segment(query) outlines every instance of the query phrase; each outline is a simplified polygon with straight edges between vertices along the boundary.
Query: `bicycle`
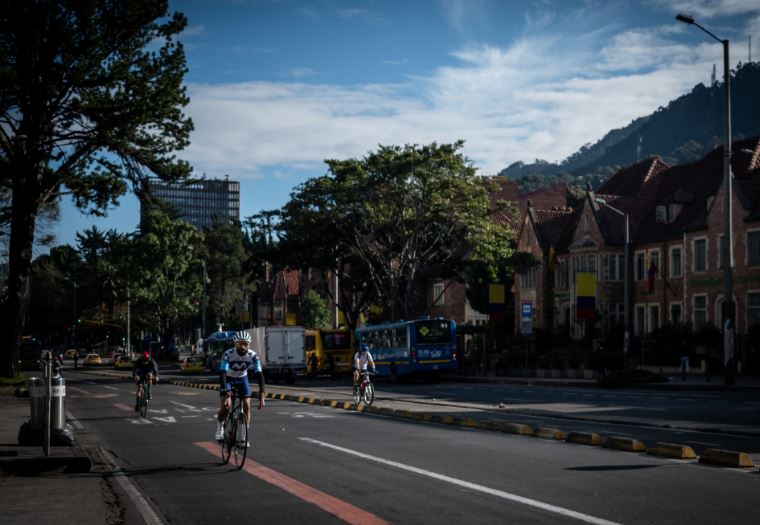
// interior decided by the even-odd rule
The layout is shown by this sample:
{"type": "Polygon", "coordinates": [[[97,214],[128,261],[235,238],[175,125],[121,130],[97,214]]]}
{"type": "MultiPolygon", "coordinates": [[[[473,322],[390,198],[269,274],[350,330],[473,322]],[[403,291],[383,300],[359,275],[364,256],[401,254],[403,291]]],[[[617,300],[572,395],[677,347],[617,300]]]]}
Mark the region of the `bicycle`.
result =
{"type": "Polygon", "coordinates": [[[248,427],[243,410],[243,400],[239,396],[237,389],[233,387],[231,393],[231,405],[228,411],[223,425],[224,431],[224,437],[220,442],[222,464],[227,464],[232,456],[237,470],[241,469],[246,459],[248,447],[248,427]]]}
{"type": "Polygon", "coordinates": [[[374,400],[375,392],[374,386],[370,378],[370,372],[364,370],[360,372],[359,382],[358,386],[354,388],[353,395],[353,400],[356,405],[363,401],[366,407],[370,407],[374,400]]]}
{"type": "Polygon", "coordinates": [[[141,391],[137,401],[138,409],[138,413],[140,417],[145,418],[147,415],[148,408],[148,404],[151,398],[151,391],[152,377],[149,375],[142,383],[141,391]]]}

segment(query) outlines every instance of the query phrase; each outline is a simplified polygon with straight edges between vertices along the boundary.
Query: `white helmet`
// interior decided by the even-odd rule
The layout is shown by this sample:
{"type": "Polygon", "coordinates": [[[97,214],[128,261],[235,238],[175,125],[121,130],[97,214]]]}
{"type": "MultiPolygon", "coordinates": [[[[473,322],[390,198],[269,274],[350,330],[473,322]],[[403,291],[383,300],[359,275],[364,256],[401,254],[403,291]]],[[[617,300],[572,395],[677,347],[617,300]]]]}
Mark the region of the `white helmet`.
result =
{"type": "Polygon", "coordinates": [[[246,331],[239,331],[235,334],[234,338],[234,342],[246,342],[250,343],[252,339],[250,333],[246,331]]]}

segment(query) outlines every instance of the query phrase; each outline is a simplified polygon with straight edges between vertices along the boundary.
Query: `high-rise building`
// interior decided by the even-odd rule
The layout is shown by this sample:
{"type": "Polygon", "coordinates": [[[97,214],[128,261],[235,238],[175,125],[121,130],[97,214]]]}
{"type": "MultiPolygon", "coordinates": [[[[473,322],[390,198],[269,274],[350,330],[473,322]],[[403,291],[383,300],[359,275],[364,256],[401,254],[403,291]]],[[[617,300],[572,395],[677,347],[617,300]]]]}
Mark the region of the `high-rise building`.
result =
{"type": "Polygon", "coordinates": [[[201,180],[189,184],[177,183],[168,183],[156,178],[150,180],[150,190],[153,197],[167,203],[180,213],[180,217],[198,229],[208,228],[217,223],[229,223],[240,220],[240,182],[224,179],[201,180]]]}

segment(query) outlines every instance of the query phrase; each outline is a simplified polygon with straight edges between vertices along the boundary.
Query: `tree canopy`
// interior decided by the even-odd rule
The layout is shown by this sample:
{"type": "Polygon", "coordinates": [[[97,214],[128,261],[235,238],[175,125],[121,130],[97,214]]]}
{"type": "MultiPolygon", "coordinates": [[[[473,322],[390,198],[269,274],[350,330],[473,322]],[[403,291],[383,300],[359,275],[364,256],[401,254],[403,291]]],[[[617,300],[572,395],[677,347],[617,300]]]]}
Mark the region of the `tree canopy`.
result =
{"type": "Polygon", "coordinates": [[[90,213],[102,214],[109,205],[115,205],[130,183],[138,196],[142,195],[146,178],[152,175],[173,181],[185,179],[191,167],[175,155],[188,144],[192,123],[182,112],[188,101],[182,82],[187,69],[182,45],[174,38],[186,27],[186,18],[180,13],[168,14],[168,0],[39,0],[0,3],[0,190],[10,194],[10,204],[0,211],[0,216],[10,217],[9,272],[0,354],[0,375],[13,376],[16,372],[16,355],[27,309],[35,224],[38,214],[65,194],[72,195],[77,206],[90,213]]]}
{"type": "MultiPolygon", "coordinates": [[[[350,292],[352,302],[338,299],[340,308],[346,313],[359,301],[364,301],[363,306],[375,305],[381,307],[384,319],[407,318],[427,309],[426,284],[437,279],[463,279],[463,271],[470,260],[504,260],[508,254],[512,231],[490,219],[494,209],[489,200],[489,185],[459,152],[464,143],[460,141],[452,144],[382,146],[361,159],[326,160],[329,170],[327,175],[309,180],[297,188],[282,212],[282,221],[279,225],[282,249],[289,254],[297,254],[298,266],[338,270],[342,288],[350,292]]],[[[356,318],[348,320],[355,327],[356,318]]]]}

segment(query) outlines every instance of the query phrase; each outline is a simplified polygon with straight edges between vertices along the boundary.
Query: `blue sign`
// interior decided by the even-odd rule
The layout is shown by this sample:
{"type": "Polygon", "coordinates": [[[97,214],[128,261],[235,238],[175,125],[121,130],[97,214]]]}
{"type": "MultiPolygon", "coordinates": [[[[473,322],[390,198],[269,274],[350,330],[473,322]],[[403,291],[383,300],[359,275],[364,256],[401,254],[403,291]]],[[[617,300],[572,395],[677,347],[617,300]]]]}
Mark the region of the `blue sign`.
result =
{"type": "Polygon", "coordinates": [[[521,305],[521,317],[524,318],[532,318],[533,316],[533,306],[531,302],[523,302],[521,305]]]}

